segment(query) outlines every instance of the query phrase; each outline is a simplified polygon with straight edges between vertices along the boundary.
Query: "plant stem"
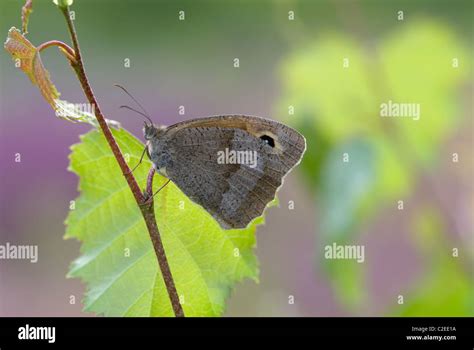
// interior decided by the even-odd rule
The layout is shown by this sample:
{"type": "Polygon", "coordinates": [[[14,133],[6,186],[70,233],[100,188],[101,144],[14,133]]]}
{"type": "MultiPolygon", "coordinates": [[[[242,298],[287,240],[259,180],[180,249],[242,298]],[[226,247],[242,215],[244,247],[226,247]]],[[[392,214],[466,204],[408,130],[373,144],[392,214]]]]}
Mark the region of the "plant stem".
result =
{"type": "MultiPolygon", "coordinates": [[[[75,28],[73,23],[69,15],[69,7],[59,7],[65,17],[75,53],[75,61],[70,61],[85,94],[87,98],[94,108],[96,117],[100,127],[118,163],[139,207],[146,224],[157,258],[158,262],[167,290],[175,316],[178,317],[185,317],[184,312],[180,303],[178,295],[168,262],[166,256],[156,221],[154,209],[153,200],[144,205],[149,197],[143,195],[138,184],[122,154],[120,149],[111,131],[101,110],[90,85],[85,71],[75,28]]],[[[147,185],[147,191],[151,188],[154,174],[154,169],[149,174],[147,185]]]]}
{"type": "Polygon", "coordinates": [[[146,196],[144,203],[147,204],[141,206],[142,213],[144,214],[145,220],[150,233],[150,236],[158,261],[170,299],[174,312],[177,317],[184,317],[184,312],[180,303],[176,288],[170,269],[159,232],[157,227],[154,208],[153,193],[153,181],[155,170],[152,166],[149,172],[147,180],[146,196]],[[158,234],[151,234],[152,232],[156,232],[158,234]]]}
{"type": "Polygon", "coordinates": [[[75,63],[76,58],[75,57],[75,53],[73,49],[62,41],[54,40],[53,40],[43,43],[37,47],[38,51],[40,52],[45,49],[52,46],[57,46],[61,49],[62,49],[65,54],[69,60],[73,63],[75,63]]]}

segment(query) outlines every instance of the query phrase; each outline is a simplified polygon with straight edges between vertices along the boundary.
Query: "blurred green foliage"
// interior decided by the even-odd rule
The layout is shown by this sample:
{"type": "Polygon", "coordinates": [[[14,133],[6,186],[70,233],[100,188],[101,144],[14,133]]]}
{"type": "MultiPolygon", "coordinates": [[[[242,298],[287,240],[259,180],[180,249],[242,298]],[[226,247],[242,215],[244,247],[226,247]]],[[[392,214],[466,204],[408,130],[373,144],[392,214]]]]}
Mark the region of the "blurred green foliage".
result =
{"type": "MultiPolygon", "coordinates": [[[[389,206],[396,209],[396,201],[410,195],[418,178],[433,169],[439,159],[440,148],[459,126],[466,113],[462,108],[461,92],[470,77],[472,57],[467,47],[450,28],[434,20],[418,19],[398,26],[375,42],[361,42],[356,36],[334,32],[322,33],[318,39],[303,45],[285,60],[281,70],[283,81],[283,96],[277,110],[287,110],[290,105],[295,107],[295,115],[282,114],[282,119],[302,130],[308,140],[308,150],[302,165],[307,183],[313,188],[315,200],[319,207],[318,232],[321,246],[335,242],[339,244],[355,244],[368,222],[376,217],[380,210],[389,206]],[[422,107],[419,121],[412,118],[381,118],[380,113],[381,104],[390,101],[401,103],[418,103],[422,107]],[[343,163],[343,153],[349,154],[349,163],[343,163]],[[459,67],[453,66],[453,59],[458,59],[459,67]],[[349,66],[342,66],[346,58],[349,66]]],[[[468,291],[472,292],[472,283],[456,262],[448,262],[452,257],[432,265],[427,283],[419,285],[424,289],[413,293],[433,293],[432,297],[414,300],[400,313],[407,315],[429,315],[466,314],[468,310],[463,306],[468,291]],[[454,278],[459,290],[455,292],[441,287],[449,282],[448,278],[454,278]],[[438,303],[449,298],[448,304],[443,310],[438,303]],[[456,306],[450,313],[444,312],[451,304],[456,306]]],[[[329,260],[322,258],[316,263],[322,264],[342,303],[355,311],[366,301],[367,289],[364,277],[364,266],[353,261],[329,260]]]]}
{"type": "Polygon", "coordinates": [[[441,214],[434,209],[424,207],[419,212],[414,225],[414,230],[421,255],[425,257],[425,264],[429,266],[428,273],[418,283],[419,288],[415,290],[402,308],[393,310],[393,315],[408,316],[470,316],[474,315],[473,282],[469,275],[469,267],[460,263],[452,257],[452,250],[446,249],[447,243],[442,231],[443,224],[440,220],[441,214]]]}

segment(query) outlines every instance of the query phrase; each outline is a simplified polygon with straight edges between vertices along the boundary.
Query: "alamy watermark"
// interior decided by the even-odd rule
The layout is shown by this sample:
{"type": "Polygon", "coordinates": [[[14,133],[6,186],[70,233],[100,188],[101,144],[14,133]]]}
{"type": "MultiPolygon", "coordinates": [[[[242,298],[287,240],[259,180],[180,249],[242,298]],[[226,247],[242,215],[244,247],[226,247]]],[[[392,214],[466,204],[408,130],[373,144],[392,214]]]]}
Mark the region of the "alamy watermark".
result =
{"type": "Polygon", "coordinates": [[[365,260],[365,245],[339,245],[334,242],[332,245],[326,245],[324,250],[325,250],[324,258],[329,259],[336,259],[351,260],[355,260],[359,263],[363,263],[365,260]]]}
{"type": "Polygon", "coordinates": [[[0,260],[30,260],[31,263],[36,263],[38,260],[38,245],[13,245],[8,242],[4,244],[0,244],[0,260]]]}
{"type": "Polygon", "coordinates": [[[257,151],[245,150],[242,151],[230,150],[226,147],[225,150],[217,152],[217,164],[236,164],[247,165],[251,168],[257,168],[258,158],[257,151]]]}
{"type": "Polygon", "coordinates": [[[55,112],[57,117],[64,118],[69,118],[75,115],[84,116],[88,115],[89,116],[95,116],[95,105],[88,103],[70,103],[63,101],[56,102],[56,107],[55,112]]]}
{"type": "Polygon", "coordinates": [[[419,103],[400,103],[394,102],[391,100],[389,100],[380,104],[380,117],[399,117],[410,118],[416,121],[420,120],[421,112],[421,107],[419,103]]]}
{"type": "Polygon", "coordinates": [[[18,340],[45,340],[49,343],[55,343],[55,327],[48,327],[30,326],[28,323],[24,326],[18,328],[18,340]]]}

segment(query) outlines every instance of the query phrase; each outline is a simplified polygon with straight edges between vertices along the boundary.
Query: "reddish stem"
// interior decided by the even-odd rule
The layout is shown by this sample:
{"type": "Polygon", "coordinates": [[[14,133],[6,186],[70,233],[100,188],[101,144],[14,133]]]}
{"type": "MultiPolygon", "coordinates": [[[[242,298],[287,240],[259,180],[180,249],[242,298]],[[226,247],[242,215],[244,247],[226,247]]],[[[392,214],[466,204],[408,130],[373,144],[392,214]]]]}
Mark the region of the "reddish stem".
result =
{"type": "Polygon", "coordinates": [[[37,49],[40,52],[45,49],[52,46],[57,46],[62,49],[63,49],[63,51],[71,62],[76,63],[76,56],[74,50],[69,46],[63,42],[61,41],[56,40],[53,40],[40,44],[37,49]]]}
{"type": "MultiPolygon", "coordinates": [[[[138,184],[122,154],[120,149],[103,115],[90,85],[85,71],[75,28],[73,23],[69,15],[69,7],[59,7],[65,16],[75,53],[75,61],[71,60],[71,64],[76,73],[84,92],[90,103],[94,106],[95,114],[101,129],[119,165],[140,209],[148,230],[163,277],[171,303],[174,312],[176,317],[185,317],[184,312],[180,303],[178,295],[169,265],[166,256],[159,231],[156,222],[153,201],[147,202],[147,198],[143,195],[138,184]]],[[[149,174],[147,184],[147,191],[150,191],[153,179],[154,169],[149,174]]],[[[49,46],[58,44],[52,42],[49,46]]]]}
{"type": "Polygon", "coordinates": [[[154,248],[163,277],[165,285],[167,289],[174,312],[177,317],[184,317],[184,312],[180,303],[177,291],[167,259],[157,225],[155,216],[153,196],[153,181],[155,170],[152,166],[149,172],[147,179],[147,183],[145,201],[141,206],[141,209],[145,219],[146,224],[150,233],[150,237],[154,248]]]}

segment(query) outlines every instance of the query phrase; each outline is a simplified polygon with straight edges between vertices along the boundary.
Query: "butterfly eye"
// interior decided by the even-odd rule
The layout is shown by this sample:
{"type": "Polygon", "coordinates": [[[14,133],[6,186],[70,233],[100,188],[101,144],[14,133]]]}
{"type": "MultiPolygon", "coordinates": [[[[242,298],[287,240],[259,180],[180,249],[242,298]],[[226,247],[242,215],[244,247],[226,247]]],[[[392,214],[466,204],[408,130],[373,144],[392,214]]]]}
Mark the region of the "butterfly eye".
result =
{"type": "Polygon", "coordinates": [[[275,142],[273,138],[267,135],[264,135],[260,136],[260,138],[261,139],[268,145],[272,147],[275,147],[275,142]]]}

